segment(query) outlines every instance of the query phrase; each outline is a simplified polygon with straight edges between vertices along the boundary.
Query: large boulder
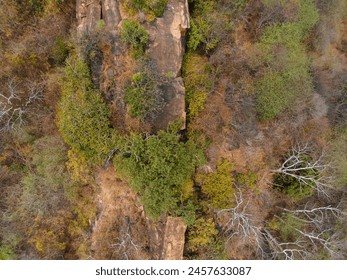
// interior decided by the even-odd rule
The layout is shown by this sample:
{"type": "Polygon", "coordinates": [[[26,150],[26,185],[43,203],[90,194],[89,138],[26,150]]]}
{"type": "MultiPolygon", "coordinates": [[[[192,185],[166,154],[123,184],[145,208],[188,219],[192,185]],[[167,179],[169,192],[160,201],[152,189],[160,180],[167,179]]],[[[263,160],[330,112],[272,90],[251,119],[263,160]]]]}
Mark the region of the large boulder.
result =
{"type": "Polygon", "coordinates": [[[187,0],[169,0],[167,7],[162,17],[157,19],[154,23],[148,26],[148,31],[152,40],[152,42],[147,53],[148,53],[150,57],[156,64],[159,73],[165,75],[169,73],[175,77],[179,77],[184,53],[184,42],[186,30],[190,27],[188,4],[187,0]]]}
{"type": "Polygon", "coordinates": [[[173,217],[168,217],[165,226],[165,230],[163,240],[161,259],[164,260],[183,260],[183,254],[185,241],[185,237],[186,225],[181,218],[173,217]]]}
{"type": "Polygon", "coordinates": [[[90,32],[95,31],[98,21],[102,19],[104,20],[106,27],[112,33],[117,30],[117,27],[121,20],[121,16],[119,10],[119,5],[118,1],[112,0],[77,0],[76,5],[77,29],[79,35],[90,32]]]}
{"type": "Polygon", "coordinates": [[[116,31],[121,20],[121,17],[119,9],[119,5],[117,1],[113,0],[103,0],[102,3],[102,15],[105,22],[107,28],[111,31],[116,31]]]}
{"type": "Polygon", "coordinates": [[[76,3],[76,14],[78,26],[77,27],[77,31],[79,35],[86,33],[88,33],[94,31],[97,25],[97,23],[101,18],[102,9],[101,8],[101,2],[98,0],[77,0],[76,3]]]}
{"type": "MultiPolygon", "coordinates": [[[[155,22],[146,26],[150,36],[151,44],[146,52],[154,63],[159,74],[171,77],[172,83],[163,89],[165,93],[164,97],[166,105],[161,113],[153,122],[154,130],[165,129],[170,122],[179,118],[185,123],[186,119],[185,104],[185,90],[182,79],[180,76],[184,51],[186,30],[190,27],[188,4],[188,0],[169,0],[167,7],[162,17],[157,18],[155,22]]],[[[181,128],[184,129],[185,125],[181,128]]]]}

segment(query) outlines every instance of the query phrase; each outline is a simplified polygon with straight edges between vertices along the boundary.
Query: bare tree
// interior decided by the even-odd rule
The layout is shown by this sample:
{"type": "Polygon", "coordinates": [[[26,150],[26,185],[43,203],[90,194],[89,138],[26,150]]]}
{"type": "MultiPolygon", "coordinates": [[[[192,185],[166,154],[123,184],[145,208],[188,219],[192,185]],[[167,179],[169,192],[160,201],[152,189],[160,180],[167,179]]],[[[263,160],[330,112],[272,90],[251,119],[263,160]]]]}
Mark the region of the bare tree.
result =
{"type": "Polygon", "coordinates": [[[304,241],[300,239],[295,241],[296,242],[282,242],[278,240],[266,229],[264,229],[262,234],[267,244],[269,250],[268,255],[273,259],[278,259],[293,260],[299,258],[304,259],[308,256],[308,252],[304,245],[304,241]]]}
{"type": "Polygon", "coordinates": [[[244,202],[242,192],[240,189],[237,194],[234,194],[236,203],[235,207],[220,210],[217,214],[219,218],[227,222],[223,222],[223,231],[228,240],[232,239],[233,237],[237,236],[245,241],[250,241],[256,245],[258,251],[263,255],[264,253],[263,246],[264,248],[263,240],[263,236],[261,232],[261,228],[254,225],[254,221],[252,221],[251,216],[247,211],[247,209],[249,202],[244,202]]]}
{"type": "Polygon", "coordinates": [[[295,210],[284,209],[284,211],[294,214],[294,217],[302,221],[306,224],[306,230],[295,229],[298,232],[311,243],[314,249],[318,249],[319,246],[325,249],[329,253],[331,257],[336,258],[340,258],[339,249],[339,245],[341,241],[338,233],[336,233],[335,227],[336,221],[347,215],[347,214],[340,209],[339,206],[334,207],[330,205],[321,207],[314,207],[308,208],[307,203],[303,209],[295,210]]]}
{"type": "MultiPolygon", "coordinates": [[[[328,206],[318,207],[308,207],[306,204],[303,209],[293,210],[283,209],[286,213],[290,213],[294,219],[299,220],[303,226],[299,228],[294,228],[292,229],[298,233],[298,238],[292,242],[282,242],[271,234],[269,230],[265,229],[263,231],[263,236],[266,241],[270,251],[270,255],[274,258],[288,259],[292,260],[298,258],[305,259],[309,257],[314,257],[323,249],[329,254],[331,258],[338,259],[343,258],[343,253],[340,249],[343,240],[336,231],[335,228],[336,221],[347,214],[337,207],[328,206]]],[[[278,218],[283,222],[285,222],[279,216],[278,218]]]]}
{"type": "Polygon", "coordinates": [[[0,132],[7,131],[15,129],[21,129],[25,121],[25,117],[29,112],[30,107],[32,106],[34,102],[41,99],[42,91],[41,87],[33,84],[28,84],[26,92],[23,93],[19,88],[19,84],[13,79],[12,79],[7,82],[7,93],[0,93],[0,132]]]}
{"type": "Polygon", "coordinates": [[[136,254],[138,254],[138,250],[142,247],[140,246],[135,243],[131,234],[131,225],[129,217],[125,216],[123,222],[123,226],[120,231],[118,239],[119,242],[116,243],[111,245],[111,248],[116,248],[116,252],[118,253],[122,253],[125,259],[128,261],[133,251],[136,254]]]}
{"type": "Polygon", "coordinates": [[[307,186],[312,188],[316,190],[318,194],[322,194],[328,197],[328,189],[333,189],[332,184],[333,179],[331,176],[327,176],[326,171],[331,166],[323,161],[323,154],[317,160],[311,160],[309,156],[310,152],[308,145],[307,144],[302,147],[299,145],[296,147],[292,147],[292,148],[288,156],[280,167],[272,172],[277,173],[295,178],[302,186],[307,186]]]}

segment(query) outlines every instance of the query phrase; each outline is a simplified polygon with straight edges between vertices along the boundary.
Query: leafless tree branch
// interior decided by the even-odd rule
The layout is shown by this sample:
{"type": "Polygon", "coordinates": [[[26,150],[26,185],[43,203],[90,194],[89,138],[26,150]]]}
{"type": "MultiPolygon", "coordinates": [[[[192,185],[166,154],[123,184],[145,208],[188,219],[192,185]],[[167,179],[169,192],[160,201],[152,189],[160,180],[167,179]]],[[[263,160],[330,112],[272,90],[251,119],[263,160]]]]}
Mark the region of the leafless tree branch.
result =
{"type": "Polygon", "coordinates": [[[27,87],[27,91],[23,92],[18,88],[19,84],[14,79],[10,79],[7,84],[7,89],[6,93],[0,93],[0,132],[9,131],[15,129],[21,129],[25,121],[25,117],[28,113],[31,106],[37,101],[41,100],[42,96],[42,89],[39,85],[29,84],[27,87]]]}
{"type": "Polygon", "coordinates": [[[325,171],[330,167],[330,164],[323,162],[323,154],[316,160],[307,160],[307,156],[311,153],[307,144],[303,146],[297,145],[297,147],[293,146],[287,158],[278,169],[272,170],[272,172],[281,174],[295,178],[300,184],[304,186],[308,186],[316,190],[319,194],[323,194],[329,198],[328,189],[333,189],[332,185],[333,179],[331,176],[327,176],[325,171]],[[309,172],[302,173],[302,171],[307,171],[309,172]]]}

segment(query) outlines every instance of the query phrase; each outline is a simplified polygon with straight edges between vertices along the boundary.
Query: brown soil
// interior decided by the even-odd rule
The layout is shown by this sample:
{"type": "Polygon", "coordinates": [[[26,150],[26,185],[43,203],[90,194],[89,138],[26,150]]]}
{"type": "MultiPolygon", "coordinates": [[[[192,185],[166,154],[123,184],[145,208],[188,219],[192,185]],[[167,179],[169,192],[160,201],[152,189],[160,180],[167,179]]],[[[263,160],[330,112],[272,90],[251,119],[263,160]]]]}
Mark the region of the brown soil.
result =
{"type": "Polygon", "coordinates": [[[147,224],[143,209],[138,200],[137,194],[125,183],[116,178],[114,169],[110,167],[99,171],[96,180],[99,188],[98,203],[99,214],[93,227],[92,242],[91,250],[93,259],[150,259],[149,248],[149,243],[150,237],[147,228],[147,224]]]}

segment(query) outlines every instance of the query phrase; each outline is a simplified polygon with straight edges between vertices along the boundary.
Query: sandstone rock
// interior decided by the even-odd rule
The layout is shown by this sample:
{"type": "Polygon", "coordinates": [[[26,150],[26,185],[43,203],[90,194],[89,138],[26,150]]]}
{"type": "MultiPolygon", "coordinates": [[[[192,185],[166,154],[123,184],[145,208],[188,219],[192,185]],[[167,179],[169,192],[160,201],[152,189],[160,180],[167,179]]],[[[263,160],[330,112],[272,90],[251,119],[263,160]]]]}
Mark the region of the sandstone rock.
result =
{"type": "Polygon", "coordinates": [[[185,129],[186,112],[185,109],[185,90],[182,79],[183,78],[179,77],[172,80],[172,82],[164,86],[162,89],[164,93],[165,106],[162,111],[153,122],[153,126],[156,131],[166,129],[169,123],[179,118],[184,122],[182,129],[185,129]]]}
{"type": "Polygon", "coordinates": [[[103,0],[102,3],[102,14],[107,28],[111,31],[116,31],[117,27],[121,20],[121,17],[119,9],[118,2],[114,0],[103,0]]]}
{"type": "Polygon", "coordinates": [[[186,226],[184,222],[183,222],[181,218],[173,217],[168,217],[166,222],[163,243],[161,259],[166,260],[182,260],[183,258],[184,245],[185,241],[185,236],[186,226]]]}
{"type": "Polygon", "coordinates": [[[187,0],[169,0],[168,5],[162,17],[157,19],[155,23],[147,27],[150,34],[150,38],[154,39],[149,48],[148,53],[151,58],[156,64],[159,73],[165,75],[168,73],[172,73],[174,77],[179,77],[181,68],[184,51],[184,39],[186,30],[190,27],[188,4],[187,0]]]}
{"type": "Polygon", "coordinates": [[[79,35],[88,32],[95,30],[97,22],[101,19],[101,4],[99,0],[77,0],[76,3],[76,9],[77,9],[76,13],[78,24],[77,30],[79,35]]]}

